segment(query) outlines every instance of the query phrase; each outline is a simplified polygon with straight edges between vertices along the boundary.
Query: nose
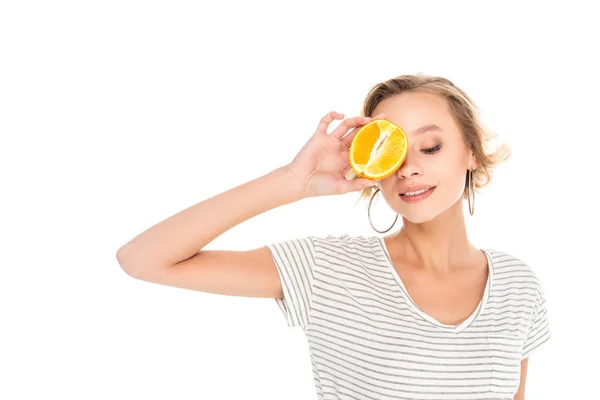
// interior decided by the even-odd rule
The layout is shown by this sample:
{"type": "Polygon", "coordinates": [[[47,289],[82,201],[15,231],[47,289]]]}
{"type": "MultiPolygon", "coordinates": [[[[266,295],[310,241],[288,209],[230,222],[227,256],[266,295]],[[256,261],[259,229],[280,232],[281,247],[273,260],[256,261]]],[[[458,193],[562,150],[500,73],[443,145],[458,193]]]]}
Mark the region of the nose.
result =
{"type": "Polygon", "coordinates": [[[398,169],[396,175],[400,178],[404,178],[404,179],[416,177],[421,176],[423,173],[422,167],[416,163],[415,163],[413,159],[407,155],[406,159],[398,169]]]}

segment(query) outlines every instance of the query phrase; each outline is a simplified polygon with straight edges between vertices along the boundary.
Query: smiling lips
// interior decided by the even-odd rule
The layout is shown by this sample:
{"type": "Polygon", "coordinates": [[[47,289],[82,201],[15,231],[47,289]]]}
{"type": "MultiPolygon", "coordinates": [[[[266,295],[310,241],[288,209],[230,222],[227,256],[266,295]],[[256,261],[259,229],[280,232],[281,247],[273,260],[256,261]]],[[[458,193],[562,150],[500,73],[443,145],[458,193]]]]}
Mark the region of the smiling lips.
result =
{"type": "Polygon", "coordinates": [[[410,191],[405,192],[400,194],[400,198],[406,202],[411,203],[417,203],[424,200],[432,194],[436,187],[422,187],[416,190],[410,191]]]}

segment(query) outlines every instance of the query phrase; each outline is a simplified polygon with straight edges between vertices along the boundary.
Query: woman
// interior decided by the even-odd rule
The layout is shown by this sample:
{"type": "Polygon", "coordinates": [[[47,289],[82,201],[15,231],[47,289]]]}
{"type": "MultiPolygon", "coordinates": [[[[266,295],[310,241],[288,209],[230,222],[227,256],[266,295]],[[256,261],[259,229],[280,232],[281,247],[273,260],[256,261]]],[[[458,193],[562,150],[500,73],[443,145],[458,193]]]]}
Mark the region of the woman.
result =
{"type": "MultiPolygon", "coordinates": [[[[492,153],[487,150],[490,135],[482,128],[476,109],[469,97],[446,78],[418,75],[402,75],[374,86],[365,100],[362,117],[347,118],[329,134],[329,123],[344,116],[332,111],[321,120],[315,133],[291,162],[263,176],[194,205],[143,232],[117,251],[120,265],[132,277],[157,283],[225,295],[275,298],[290,327],[302,327],[308,339],[318,399],[524,399],[528,356],[550,337],[543,291],[533,270],[510,253],[475,248],[467,237],[463,209],[465,199],[471,215],[474,211],[475,191],[488,183],[494,166],[510,154],[504,147],[492,153]],[[199,250],[229,229],[263,212],[308,197],[342,194],[363,189],[362,198],[369,198],[369,213],[373,197],[380,193],[388,204],[402,219],[402,227],[390,236],[314,236],[291,239],[249,251],[199,250]],[[377,182],[361,179],[348,180],[348,147],[358,128],[375,118],[384,118],[402,127],[409,137],[408,157],[394,174],[377,182]]],[[[379,233],[390,231],[374,228],[379,233]]]]}

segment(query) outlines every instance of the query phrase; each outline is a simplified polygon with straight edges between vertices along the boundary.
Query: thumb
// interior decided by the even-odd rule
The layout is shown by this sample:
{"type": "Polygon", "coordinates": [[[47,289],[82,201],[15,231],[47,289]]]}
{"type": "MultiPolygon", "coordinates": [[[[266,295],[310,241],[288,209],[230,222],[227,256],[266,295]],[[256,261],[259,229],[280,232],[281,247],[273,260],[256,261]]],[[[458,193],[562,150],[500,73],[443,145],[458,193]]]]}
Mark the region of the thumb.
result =
{"type": "Polygon", "coordinates": [[[374,180],[363,178],[358,178],[355,183],[357,187],[356,191],[357,190],[360,190],[368,187],[372,187],[376,186],[377,182],[378,181],[374,180]]]}
{"type": "Polygon", "coordinates": [[[351,180],[340,181],[340,192],[343,193],[358,191],[366,188],[371,187],[376,185],[376,181],[368,179],[360,178],[355,179],[351,180]]]}

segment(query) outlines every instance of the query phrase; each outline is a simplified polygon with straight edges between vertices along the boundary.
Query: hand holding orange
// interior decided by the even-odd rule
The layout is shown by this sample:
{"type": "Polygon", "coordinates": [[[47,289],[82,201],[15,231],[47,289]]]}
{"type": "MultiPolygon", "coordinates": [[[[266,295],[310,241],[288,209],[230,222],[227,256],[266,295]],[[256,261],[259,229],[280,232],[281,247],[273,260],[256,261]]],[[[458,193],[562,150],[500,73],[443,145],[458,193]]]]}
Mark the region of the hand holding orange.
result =
{"type": "Polygon", "coordinates": [[[363,126],[371,122],[374,118],[360,117],[353,117],[344,119],[344,115],[337,112],[330,112],[321,119],[314,134],[285,168],[290,174],[290,179],[297,183],[298,192],[301,197],[307,197],[342,194],[362,189],[375,184],[374,180],[365,178],[347,179],[346,173],[352,170],[348,156],[349,148],[356,132],[363,126]],[[333,120],[344,120],[330,133],[326,132],[333,120]]]}
{"type": "Polygon", "coordinates": [[[307,197],[347,193],[353,191],[357,191],[369,186],[373,186],[376,182],[389,176],[404,162],[407,154],[407,136],[401,128],[386,119],[385,114],[379,114],[373,117],[354,117],[345,119],[343,114],[331,111],[321,119],[314,134],[286,168],[293,180],[298,183],[298,190],[302,197],[307,197]],[[330,122],[344,119],[331,133],[327,132],[330,122]]]}

